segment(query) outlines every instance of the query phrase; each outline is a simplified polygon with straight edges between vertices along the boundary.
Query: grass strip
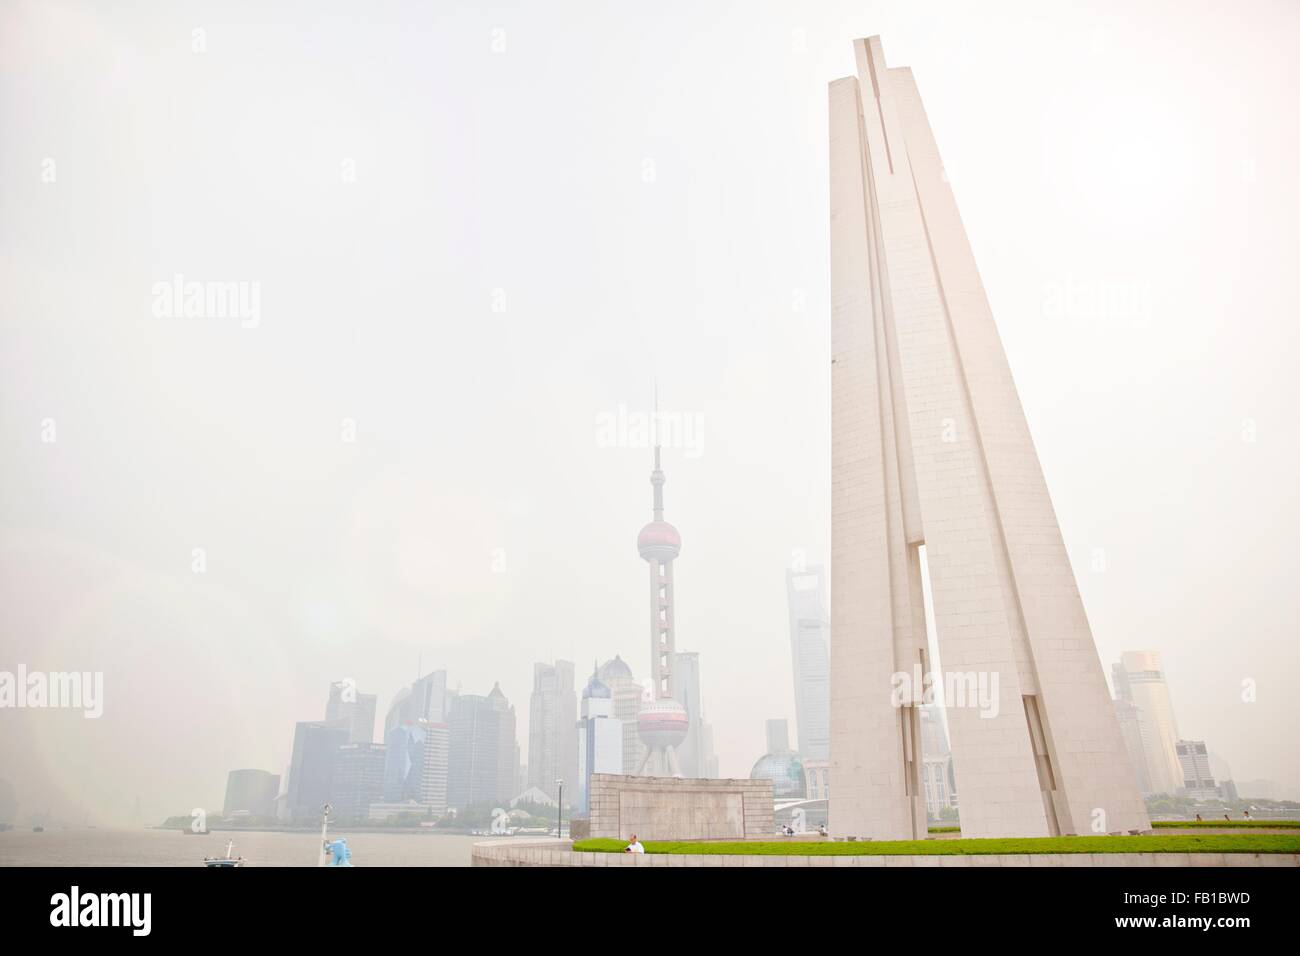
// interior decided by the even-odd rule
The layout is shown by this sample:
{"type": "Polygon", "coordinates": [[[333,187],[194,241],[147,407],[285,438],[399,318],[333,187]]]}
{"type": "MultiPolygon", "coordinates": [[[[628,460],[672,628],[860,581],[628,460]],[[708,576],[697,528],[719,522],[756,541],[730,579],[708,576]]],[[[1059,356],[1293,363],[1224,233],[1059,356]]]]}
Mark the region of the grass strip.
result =
{"type": "MultiPolygon", "coordinates": [[[[1185,835],[1118,836],[1071,836],[1035,838],[971,839],[904,841],[747,841],[741,842],[643,841],[647,853],[709,855],[843,855],[847,856],[1120,853],[1248,853],[1259,854],[1300,853],[1300,837],[1287,834],[1191,834],[1185,835]]],[[[627,841],[603,838],[576,841],[572,848],[576,852],[623,852],[627,841]]]]}
{"type": "Polygon", "coordinates": [[[1152,827],[1158,829],[1185,829],[1208,828],[1222,829],[1235,828],[1245,829],[1256,828],[1291,829],[1300,829],[1300,820],[1266,820],[1256,819],[1248,820],[1234,819],[1236,820],[1170,821],[1152,821],[1152,827]]]}

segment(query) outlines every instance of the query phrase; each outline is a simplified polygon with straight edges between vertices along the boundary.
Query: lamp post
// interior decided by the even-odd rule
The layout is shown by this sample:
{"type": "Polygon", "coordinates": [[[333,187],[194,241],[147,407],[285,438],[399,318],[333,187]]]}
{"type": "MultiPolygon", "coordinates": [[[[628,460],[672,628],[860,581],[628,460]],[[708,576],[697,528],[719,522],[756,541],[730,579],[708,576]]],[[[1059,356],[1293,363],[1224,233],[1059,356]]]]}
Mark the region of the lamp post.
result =
{"type": "Polygon", "coordinates": [[[562,839],[562,810],[563,780],[557,780],[558,789],[557,808],[557,839],[562,839]]]}
{"type": "Polygon", "coordinates": [[[322,808],[322,824],[321,835],[322,845],[321,854],[318,858],[318,866],[325,866],[328,852],[328,821],[329,817],[332,812],[332,805],[329,803],[325,803],[322,808]]]}

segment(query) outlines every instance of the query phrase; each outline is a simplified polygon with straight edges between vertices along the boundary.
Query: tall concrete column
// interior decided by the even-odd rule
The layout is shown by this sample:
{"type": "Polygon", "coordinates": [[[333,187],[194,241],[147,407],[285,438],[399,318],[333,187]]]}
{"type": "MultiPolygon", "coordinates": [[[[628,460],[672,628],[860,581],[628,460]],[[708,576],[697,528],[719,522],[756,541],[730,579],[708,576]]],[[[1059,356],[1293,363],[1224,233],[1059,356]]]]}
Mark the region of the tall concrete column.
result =
{"type": "Polygon", "coordinates": [[[886,68],[878,37],[855,42],[857,75],[830,84],[832,307],[832,630],[831,825],[837,834],[901,839],[925,834],[917,698],[899,702],[895,675],[931,672],[921,580],[921,546],[927,556],[938,650],[945,674],[967,674],[983,694],[964,702],[946,700],[962,830],[967,837],[1110,832],[1147,825],[1070,564],[1001,344],[911,71],[886,68]]]}

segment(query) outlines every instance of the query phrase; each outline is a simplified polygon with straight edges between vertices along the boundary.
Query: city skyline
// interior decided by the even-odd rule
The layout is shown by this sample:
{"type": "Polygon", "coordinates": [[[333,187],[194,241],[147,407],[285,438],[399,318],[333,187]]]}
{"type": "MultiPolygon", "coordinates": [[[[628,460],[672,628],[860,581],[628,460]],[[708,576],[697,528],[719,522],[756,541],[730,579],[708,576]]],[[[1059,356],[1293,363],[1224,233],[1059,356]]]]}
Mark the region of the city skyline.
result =
{"type": "Polygon", "coordinates": [[[1237,778],[1300,786],[1300,758],[1269,735],[1296,720],[1290,647],[1299,513],[1285,478],[1299,470],[1285,410],[1299,402],[1286,266],[1297,257],[1297,187],[1285,164],[1300,136],[1281,91],[1296,86],[1298,68],[1281,41],[1297,27],[1295,9],[1270,7],[1249,22],[1185,16],[1172,2],[1041,13],[1034,4],[915,11],[830,2],[813,10],[720,10],[669,2],[656,22],[459,11],[400,36],[378,24],[324,25],[309,40],[235,2],[196,55],[185,12],[107,13],[87,4],[6,7],[0,44],[34,99],[3,100],[0,193],[6,213],[0,431],[13,453],[0,496],[2,668],[103,672],[104,715],[6,710],[0,757],[24,810],[129,821],[222,802],[228,769],[289,767],[294,724],[319,718],[330,681],[353,680],[388,714],[394,693],[437,666],[468,693],[499,686],[516,708],[522,745],[534,662],[624,659],[645,675],[645,569],[629,538],[643,522],[653,381],[675,426],[662,454],[673,483],[672,518],[689,539],[676,608],[679,646],[701,654],[700,686],[723,776],[745,776],[757,753],[756,727],[773,715],[795,720],[786,571],[830,561],[826,81],[853,69],[849,37],[885,34],[892,58],[914,67],[992,304],[1102,661],[1137,647],[1158,651],[1179,709],[1178,733],[1224,754],[1237,778]],[[151,290],[175,277],[260,283],[260,324],[155,316],[151,290]],[[320,47],[367,69],[337,76],[320,47]],[[1199,58],[1213,48],[1223,70],[1209,77],[1199,58]],[[602,74],[624,77],[617,93],[591,84],[602,74]]]}

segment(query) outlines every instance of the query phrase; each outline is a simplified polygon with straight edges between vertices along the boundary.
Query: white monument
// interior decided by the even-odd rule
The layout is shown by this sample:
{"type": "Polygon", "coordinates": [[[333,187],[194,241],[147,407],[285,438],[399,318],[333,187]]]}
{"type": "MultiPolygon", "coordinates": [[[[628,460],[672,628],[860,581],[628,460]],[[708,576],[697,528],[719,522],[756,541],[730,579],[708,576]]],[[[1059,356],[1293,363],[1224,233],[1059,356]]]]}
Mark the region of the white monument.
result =
{"type": "MultiPolygon", "coordinates": [[[[922,546],[930,578],[937,643],[945,675],[962,677],[954,689],[975,691],[963,707],[946,700],[961,827],[966,838],[1115,832],[1149,826],[1032,440],[966,236],[912,75],[908,69],[886,68],[878,37],[855,42],[857,75],[834,81],[829,87],[832,279],[832,610],[830,826],[835,836],[919,838],[926,834],[918,688],[898,679],[931,673],[921,578],[922,546]]],[[[984,108],[982,98],[971,95],[970,109],[984,108]]]]}

